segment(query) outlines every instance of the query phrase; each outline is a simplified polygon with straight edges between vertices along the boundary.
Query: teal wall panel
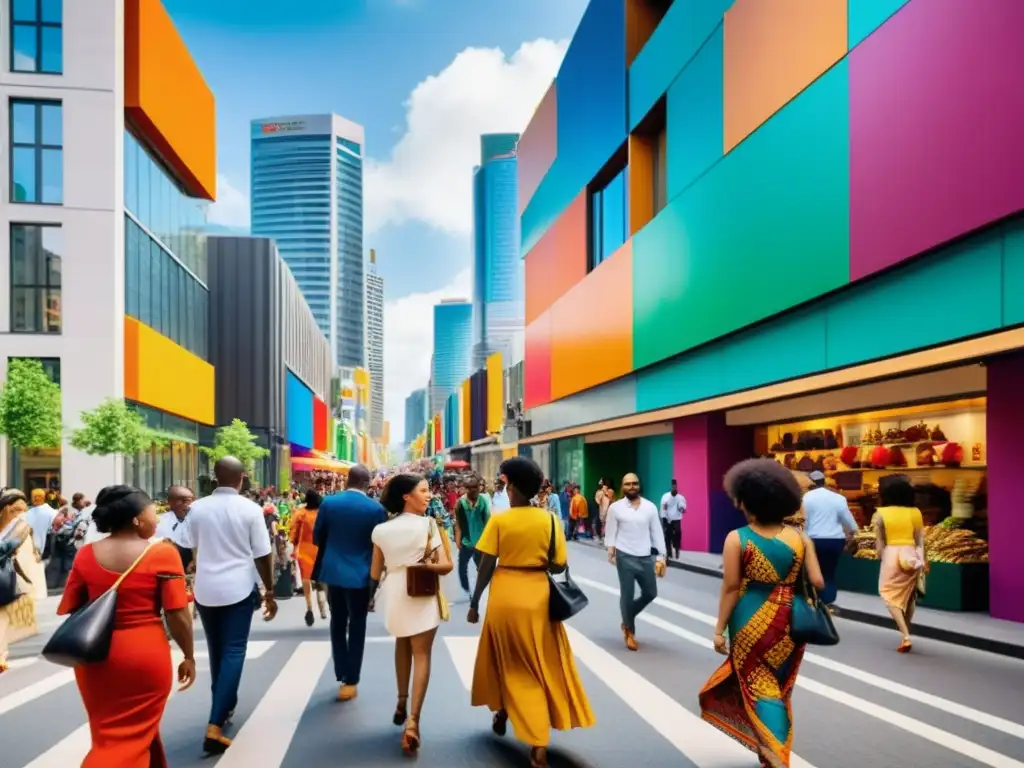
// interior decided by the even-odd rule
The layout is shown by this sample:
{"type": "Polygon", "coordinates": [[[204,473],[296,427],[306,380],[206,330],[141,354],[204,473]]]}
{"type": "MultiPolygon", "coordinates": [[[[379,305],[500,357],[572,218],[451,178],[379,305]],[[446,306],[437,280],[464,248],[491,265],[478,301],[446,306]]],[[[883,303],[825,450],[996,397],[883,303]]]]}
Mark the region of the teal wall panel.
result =
{"type": "Polygon", "coordinates": [[[640,368],[745,327],[845,285],[849,278],[849,209],[848,70],[842,61],[798,96],[684,192],[673,200],[634,238],[634,368],[640,368]]]}
{"type": "Polygon", "coordinates": [[[631,132],[665,93],[711,34],[722,22],[723,16],[735,0],[676,0],[670,7],[662,21],[634,60],[629,70],[629,123],[631,132]]]}
{"type": "Polygon", "coordinates": [[[848,46],[851,50],[870,35],[906,4],[909,0],[848,0],[848,46]]]}
{"type": "Polygon", "coordinates": [[[726,391],[724,385],[722,355],[728,341],[703,347],[657,365],[637,372],[637,412],[641,412],[704,399],[726,391]]]}
{"type": "Polygon", "coordinates": [[[721,379],[723,391],[731,392],[761,386],[767,383],[812,374],[827,367],[826,341],[827,337],[826,319],[824,311],[811,309],[799,311],[781,316],[772,323],[737,334],[729,345],[728,352],[721,355],[721,379]]]}
{"type": "Polygon", "coordinates": [[[667,97],[667,199],[671,200],[680,194],[696,179],[723,156],[723,46],[724,42],[723,25],[720,25],[669,89],[667,97]]]}
{"type": "Polygon", "coordinates": [[[1005,224],[1002,303],[1003,309],[1003,324],[1007,327],[1024,323],[1024,218],[1005,224]]]}
{"type": "Polygon", "coordinates": [[[645,437],[637,439],[636,456],[636,471],[641,481],[642,494],[657,505],[662,495],[669,491],[674,469],[674,439],[672,434],[645,437]]]}

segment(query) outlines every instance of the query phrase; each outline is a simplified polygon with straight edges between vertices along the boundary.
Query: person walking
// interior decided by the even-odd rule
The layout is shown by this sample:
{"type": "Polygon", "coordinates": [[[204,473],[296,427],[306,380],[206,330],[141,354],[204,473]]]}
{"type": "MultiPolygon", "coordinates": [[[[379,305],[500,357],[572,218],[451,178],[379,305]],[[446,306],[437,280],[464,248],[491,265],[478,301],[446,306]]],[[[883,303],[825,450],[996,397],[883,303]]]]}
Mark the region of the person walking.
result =
{"type": "Polygon", "coordinates": [[[133,486],[119,485],[106,487],[97,495],[93,519],[106,538],[83,547],[75,559],[56,613],[69,615],[101,596],[117,583],[116,618],[107,659],[75,667],[75,678],[88,718],[92,743],[82,768],[166,768],[168,764],[158,731],[173,682],[170,646],[160,617],[163,610],[172,637],[185,656],[176,669],[181,691],[191,686],[196,678],[192,624],[180,557],[174,547],[164,540],[151,541],[159,524],[154,503],[147,494],[133,486]]]}
{"type": "Polygon", "coordinates": [[[479,606],[485,589],[491,588],[475,664],[471,698],[472,706],[486,706],[493,714],[492,730],[504,737],[510,720],[517,739],[531,746],[531,768],[546,767],[550,731],[592,727],[595,719],[577,670],[564,624],[549,620],[549,583],[545,572],[560,573],[567,568],[567,550],[564,532],[549,509],[529,505],[543,482],[543,471],[530,459],[517,457],[506,460],[501,466],[513,508],[507,513],[491,519],[476,546],[481,555],[480,571],[467,619],[471,623],[479,622],[479,606]],[[554,550],[549,562],[549,548],[554,550]]]}
{"type": "Polygon", "coordinates": [[[703,718],[757,754],[762,768],[787,768],[790,764],[793,733],[791,697],[805,648],[791,641],[792,606],[802,571],[816,589],[825,585],[810,538],[782,522],[800,510],[801,490],[791,471],[772,459],[750,459],[733,466],[726,475],[724,487],[735,507],[744,513],[749,524],[728,534],[723,549],[723,574],[719,613],[714,635],[714,650],[729,657],[708,681],[698,696],[703,718]]]}
{"type": "Polygon", "coordinates": [[[307,608],[304,619],[307,626],[312,627],[314,623],[312,600],[312,592],[316,592],[319,612],[322,620],[328,619],[324,590],[321,584],[312,580],[312,573],[317,559],[318,549],[314,540],[314,530],[322,500],[320,494],[311,490],[306,492],[303,506],[296,510],[292,517],[289,531],[293,550],[293,556],[299,569],[303,593],[307,608]]]}
{"type": "Polygon", "coordinates": [[[686,510],[686,500],[678,491],[677,482],[674,478],[671,482],[670,492],[664,494],[661,500],[660,513],[663,522],[665,534],[667,553],[669,557],[678,557],[681,546],[681,529],[683,516],[686,510]]]}
{"type": "Polygon", "coordinates": [[[26,574],[30,580],[32,592],[36,601],[46,600],[48,592],[45,574],[52,548],[53,535],[52,526],[58,512],[47,501],[47,492],[38,488],[31,491],[31,506],[25,514],[24,519],[31,529],[36,553],[34,559],[25,565],[26,574]]]}
{"type": "Polygon", "coordinates": [[[251,626],[255,596],[253,572],[254,567],[263,584],[264,620],[269,621],[276,617],[277,607],[274,595],[272,547],[260,506],[240,494],[245,478],[245,467],[236,457],[226,456],[215,462],[214,471],[217,486],[211,495],[193,502],[183,530],[179,528],[179,543],[194,550],[196,569],[194,588],[195,600],[205,635],[210,659],[212,703],[203,748],[207,754],[221,754],[231,746],[231,739],[224,735],[224,730],[236,707],[251,626]]]}
{"type": "Polygon", "coordinates": [[[346,490],[331,495],[322,501],[314,523],[313,538],[318,548],[318,560],[311,574],[312,580],[326,585],[330,614],[330,631],[334,669],[339,687],[337,701],[345,702],[357,698],[363,660],[370,595],[368,591],[373,550],[372,534],[375,527],[388,518],[381,504],[367,495],[371,480],[370,472],[364,465],[356,465],[349,470],[346,490]]]}
{"type": "Polygon", "coordinates": [[[479,555],[475,550],[475,546],[491,515],[490,504],[486,496],[480,493],[480,480],[476,475],[470,475],[465,481],[465,494],[456,502],[455,515],[455,540],[458,551],[458,571],[460,583],[468,601],[470,596],[469,563],[472,559],[475,566],[479,569],[479,555]]]}
{"type": "Polygon", "coordinates": [[[908,653],[913,649],[910,628],[915,611],[921,577],[928,570],[925,546],[923,517],[915,501],[916,493],[908,475],[894,474],[879,479],[879,493],[881,505],[873,516],[872,523],[876,538],[876,548],[880,561],[879,594],[902,635],[902,640],[897,649],[899,653],[908,653]]]}
{"type": "Polygon", "coordinates": [[[492,499],[492,514],[496,514],[510,509],[510,502],[506,491],[504,482],[500,478],[495,481],[494,488],[494,493],[492,499]]]}
{"type": "Polygon", "coordinates": [[[447,610],[441,590],[440,578],[454,570],[447,539],[432,516],[427,515],[431,494],[427,481],[422,476],[414,474],[397,474],[388,481],[382,493],[382,502],[392,518],[374,527],[372,534],[373,547],[369,595],[375,595],[379,585],[386,629],[395,639],[395,662],[398,696],[392,723],[403,726],[402,749],[409,756],[417,754],[421,743],[419,722],[430,678],[433,642],[440,622],[447,619],[447,610]],[[434,595],[410,594],[410,583],[417,580],[408,573],[412,569],[423,569],[437,581],[434,595]],[[410,678],[412,685],[412,701],[409,707],[410,678]]]}
{"type": "Polygon", "coordinates": [[[0,565],[9,561],[16,574],[14,594],[3,595],[3,603],[0,607],[0,674],[8,669],[8,655],[13,627],[14,609],[24,599],[33,603],[32,588],[26,568],[27,564],[34,563],[36,554],[31,527],[24,519],[28,506],[26,497],[21,490],[8,488],[0,496],[0,565]]]}
{"type": "Polygon", "coordinates": [[[803,496],[804,532],[813,542],[825,583],[825,587],[819,595],[820,599],[835,612],[834,604],[837,598],[836,573],[841,555],[859,528],[849,508],[848,502],[844,496],[825,487],[825,475],[820,471],[814,471],[808,476],[815,486],[803,496]]]}
{"type": "Polygon", "coordinates": [[[650,501],[640,495],[640,480],[636,474],[630,473],[623,477],[622,486],[624,497],[609,506],[605,539],[609,562],[616,566],[620,588],[620,608],[625,646],[632,651],[637,651],[635,618],[657,597],[657,575],[664,574],[666,550],[663,530],[657,507],[650,501]],[[640,597],[634,597],[637,584],[640,589],[640,597]]]}

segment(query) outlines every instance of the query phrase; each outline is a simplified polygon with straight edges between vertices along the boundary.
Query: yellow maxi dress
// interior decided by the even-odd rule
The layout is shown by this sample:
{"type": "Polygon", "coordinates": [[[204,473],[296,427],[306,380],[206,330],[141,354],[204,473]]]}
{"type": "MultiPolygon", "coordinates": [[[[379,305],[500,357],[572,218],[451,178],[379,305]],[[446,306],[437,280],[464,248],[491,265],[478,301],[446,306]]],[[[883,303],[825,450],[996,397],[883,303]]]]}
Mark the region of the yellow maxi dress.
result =
{"type": "MultiPolygon", "coordinates": [[[[595,719],[578,673],[564,625],[550,621],[548,614],[549,587],[545,569],[551,533],[551,513],[546,509],[519,507],[491,517],[476,546],[478,552],[498,557],[498,565],[490,585],[487,606],[476,660],[472,689],[472,706],[487,706],[491,711],[506,710],[517,739],[531,746],[548,746],[551,728],[559,730],[593,726],[595,719]]],[[[562,524],[555,520],[555,564],[566,564],[567,552],[562,524]]]]}

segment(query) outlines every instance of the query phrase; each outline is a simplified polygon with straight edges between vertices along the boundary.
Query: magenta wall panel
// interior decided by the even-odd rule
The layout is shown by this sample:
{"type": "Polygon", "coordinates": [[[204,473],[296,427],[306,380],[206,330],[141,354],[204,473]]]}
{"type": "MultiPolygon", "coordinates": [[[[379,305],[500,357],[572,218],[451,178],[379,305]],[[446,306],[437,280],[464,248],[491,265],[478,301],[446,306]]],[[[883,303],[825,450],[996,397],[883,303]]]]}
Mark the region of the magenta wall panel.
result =
{"type": "Polygon", "coordinates": [[[1024,15],[1023,0],[913,0],[849,54],[850,100],[851,236],[850,259],[851,280],[859,279],[1024,208],[1024,109],[1020,108],[1024,85],[1024,47],[1021,43],[1024,15]]]}

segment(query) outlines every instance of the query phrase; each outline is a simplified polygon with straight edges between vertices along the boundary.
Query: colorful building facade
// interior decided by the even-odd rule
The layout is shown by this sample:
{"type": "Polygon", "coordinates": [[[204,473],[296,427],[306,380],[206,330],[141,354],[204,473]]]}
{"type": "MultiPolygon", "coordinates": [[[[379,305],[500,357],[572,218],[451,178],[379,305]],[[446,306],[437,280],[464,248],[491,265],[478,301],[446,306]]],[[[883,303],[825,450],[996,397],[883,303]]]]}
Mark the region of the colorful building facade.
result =
{"type": "MultiPolygon", "coordinates": [[[[526,283],[525,403],[533,435],[525,440],[553,480],[585,483],[639,469],[648,496],[659,497],[674,476],[690,503],[683,532],[685,549],[719,551],[726,532],[741,522],[721,488],[723,471],[737,460],[760,454],[862,475],[838,481],[872,486],[881,470],[840,450],[877,444],[911,454],[891,465],[953,496],[986,500],[991,612],[1024,621],[1024,577],[1012,566],[1011,539],[1015,510],[1010,434],[1024,427],[1024,411],[1007,396],[1024,374],[1019,351],[1024,343],[1024,183],[1024,114],[1016,107],[1024,80],[1014,33],[1024,22],[1024,6],[1011,0],[964,3],[947,0],[821,0],[710,0],[701,3],[591,0],[559,72],[518,144],[519,204],[526,283]],[[937,477],[926,456],[948,442],[964,449],[966,460],[937,463],[953,473],[937,477]],[[956,424],[955,436],[929,423],[923,441],[910,423],[917,418],[956,424]]],[[[869,503],[851,489],[851,504],[869,503]]]]}

